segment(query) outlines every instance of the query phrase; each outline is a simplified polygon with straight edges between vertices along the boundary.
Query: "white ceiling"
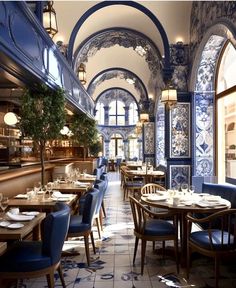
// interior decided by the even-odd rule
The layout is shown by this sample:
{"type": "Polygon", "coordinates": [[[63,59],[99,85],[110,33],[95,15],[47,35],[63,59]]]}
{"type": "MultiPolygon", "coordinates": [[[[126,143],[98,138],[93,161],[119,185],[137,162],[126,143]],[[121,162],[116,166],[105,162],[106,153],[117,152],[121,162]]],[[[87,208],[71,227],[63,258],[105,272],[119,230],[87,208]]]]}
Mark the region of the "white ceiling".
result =
{"type": "MultiPolygon", "coordinates": [[[[92,34],[107,28],[122,27],[136,30],[142,33],[151,39],[156,45],[163,56],[163,47],[159,31],[148,17],[140,11],[132,7],[121,5],[112,5],[99,10],[92,14],[84,23],[78,32],[74,46],[74,50],[87,38],[92,34]]],[[[149,84],[151,75],[144,57],[139,56],[132,48],[126,48],[116,45],[109,48],[103,48],[97,52],[94,56],[89,58],[86,64],[87,80],[86,88],[91,79],[101,71],[109,68],[120,67],[130,70],[140,77],[147,89],[149,95],[153,93],[152,88],[149,84]]],[[[180,41],[187,43],[189,42],[190,19],[191,7],[192,1],[136,1],[150,10],[161,23],[167,35],[170,44],[180,41]]],[[[54,5],[57,15],[59,33],[52,39],[56,42],[60,40],[66,45],[69,41],[70,35],[75,25],[80,18],[86,11],[99,2],[97,1],[55,1],[54,5]]],[[[122,87],[126,89],[130,88],[130,92],[134,94],[134,89],[130,87],[124,79],[119,81],[111,80],[98,87],[94,95],[97,97],[103,90],[116,86],[122,87]]],[[[134,95],[138,99],[138,95],[134,95]]]]}

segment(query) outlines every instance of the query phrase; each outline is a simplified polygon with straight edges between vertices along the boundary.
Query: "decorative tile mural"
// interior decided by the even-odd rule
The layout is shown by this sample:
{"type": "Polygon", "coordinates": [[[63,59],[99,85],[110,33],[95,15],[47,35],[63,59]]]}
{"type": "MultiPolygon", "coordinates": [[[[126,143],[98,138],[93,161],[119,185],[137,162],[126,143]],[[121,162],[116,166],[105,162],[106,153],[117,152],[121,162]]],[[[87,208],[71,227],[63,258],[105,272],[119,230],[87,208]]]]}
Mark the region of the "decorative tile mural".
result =
{"type": "Polygon", "coordinates": [[[170,180],[169,187],[174,188],[178,185],[185,183],[190,184],[189,182],[190,180],[190,165],[171,165],[169,166],[170,172],[170,180]]]}
{"type": "Polygon", "coordinates": [[[158,107],[156,117],[156,165],[160,164],[158,163],[163,163],[165,160],[165,106],[162,104],[161,103],[158,107]]]}
{"type": "Polygon", "coordinates": [[[195,138],[194,136],[195,146],[194,156],[195,158],[194,175],[199,176],[213,176],[215,172],[214,169],[214,155],[215,147],[214,140],[215,136],[214,117],[214,96],[215,98],[214,84],[216,64],[223,44],[225,40],[223,37],[214,35],[210,37],[202,52],[201,59],[197,73],[197,81],[195,87],[194,99],[195,113],[195,138]]]}
{"type": "Polygon", "coordinates": [[[170,110],[170,157],[173,158],[179,158],[179,157],[183,158],[190,157],[190,103],[178,103],[175,107],[170,110]]]}
{"type": "Polygon", "coordinates": [[[226,19],[232,22],[232,24],[236,25],[236,1],[193,1],[192,4],[191,20],[190,29],[190,38],[191,46],[190,53],[192,60],[200,43],[205,33],[209,27],[211,27],[214,22],[218,19],[223,18],[224,22],[226,19]]]}
{"type": "Polygon", "coordinates": [[[149,123],[144,123],[144,154],[153,154],[155,153],[155,149],[154,132],[154,122],[147,122],[149,123]]]}

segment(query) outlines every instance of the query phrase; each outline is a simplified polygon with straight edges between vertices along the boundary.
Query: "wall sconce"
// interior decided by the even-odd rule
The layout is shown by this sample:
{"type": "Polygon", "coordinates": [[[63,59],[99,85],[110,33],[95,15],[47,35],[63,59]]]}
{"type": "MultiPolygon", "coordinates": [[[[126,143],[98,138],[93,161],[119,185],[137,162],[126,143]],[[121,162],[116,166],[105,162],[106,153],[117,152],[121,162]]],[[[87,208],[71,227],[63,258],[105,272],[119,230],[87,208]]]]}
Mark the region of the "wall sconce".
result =
{"type": "Polygon", "coordinates": [[[135,128],[135,133],[138,137],[142,132],[142,126],[143,126],[142,122],[138,121],[135,128]]]}
{"type": "Polygon", "coordinates": [[[86,74],[85,65],[82,63],[81,63],[78,68],[77,72],[77,76],[79,79],[82,85],[85,85],[86,83],[86,74]]]}
{"type": "Polygon", "coordinates": [[[15,113],[11,112],[7,112],[4,116],[4,123],[10,126],[17,124],[18,120],[18,117],[15,113]]]}
{"type": "Polygon", "coordinates": [[[161,98],[161,102],[165,104],[166,105],[168,109],[172,109],[170,108],[177,103],[177,90],[170,86],[167,86],[163,91],[162,89],[161,98]]]}
{"type": "Polygon", "coordinates": [[[56,13],[53,7],[53,1],[48,1],[46,5],[43,10],[43,25],[46,30],[52,39],[54,36],[54,35],[58,33],[58,28],[57,24],[56,13]]]}
{"type": "Polygon", "coordinates": [[[140,122],[142,123],[150,121],[149,120],[149,114],[144,112],[140,113],[140,122]]]}

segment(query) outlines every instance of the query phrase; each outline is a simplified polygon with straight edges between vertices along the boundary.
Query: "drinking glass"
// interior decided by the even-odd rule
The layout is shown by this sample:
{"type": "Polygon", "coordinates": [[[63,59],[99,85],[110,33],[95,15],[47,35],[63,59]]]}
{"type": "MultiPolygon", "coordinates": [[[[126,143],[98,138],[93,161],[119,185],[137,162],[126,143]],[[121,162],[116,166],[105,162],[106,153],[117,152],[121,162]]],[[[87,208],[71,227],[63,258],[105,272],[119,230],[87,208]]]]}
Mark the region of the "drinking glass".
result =
{"type": "Polygon", "coordinates": [[[195,186],[194,185],[190,185],[189,187],[189,191],[191,195],[193,194],[195,190],[195,186]]]}
{"type": "Polygon", "coordinates": [[[0,206],[2,211],[5,212],[5,211],[8,206],[9,201],[8,197],[3,196],[1,202],[0,201],[0,206]]]}
{"type": "Polygon", "coordinates": [[[185,195],[188,191],[188,184],[182,184],[181,187],[181,189],[184,194],[185,195]]]}
{"type": "Polygon", "coordinates": [[[53,190],[54,184],[53,182],[48,182],[46,186],[47,191],[49,195],[49,199],[51,199],[51,194],[53,190]]]}

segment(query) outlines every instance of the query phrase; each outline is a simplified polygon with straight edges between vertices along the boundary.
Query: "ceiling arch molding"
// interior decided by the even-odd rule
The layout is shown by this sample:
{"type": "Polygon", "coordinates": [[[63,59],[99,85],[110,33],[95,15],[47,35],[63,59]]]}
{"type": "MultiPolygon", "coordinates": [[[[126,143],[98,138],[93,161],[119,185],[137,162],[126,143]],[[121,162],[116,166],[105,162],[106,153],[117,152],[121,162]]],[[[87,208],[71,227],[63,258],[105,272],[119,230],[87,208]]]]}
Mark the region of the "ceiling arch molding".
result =
{"type": "Polygon", "coordinates": [[[91,81],[88,86],[87,91],[89,95],[93,98],[94,93],[97,87],[102,83],[113,78],[124,79],[125,82],[127,79],[131,79],[135,82],[133,84],[135,89],[139,95],[141,100],[148,100],[148,94],[145,86],[141,79],[134,73],[132,71],[119,67],[115,67],[117,68],[110,68],[102,71],[97,74],[91,81]]]}
{"type": "Polygon", "coordinates": [[[113,46],[117,45],[121,46],[125,48],[131,48],[142,57],[144,58],[148,65],[149,69],[153,75],[156,75],[158,70],[160,70],[161,63],[162,59],[160,52],[152,40],[142,33],[135,30],[126,28],[119,27],[115,27],[102,30],[95,33],[83,41],[76,50],[74,54],[74,70],[76,71],[80,63],[84,63],[88,62],[88,58],[93,56],[102,48],[109,48],[113,46]]]}
{"type": "Polygon", "coordinates": [[[73,29],[73,30],[70,37],[68,47],[68,60],[71,64],[72,66],[73,60],[73,52],[76,35],[83,24],[89,17],[90,16],[97,11],[108,6],[115,5],[123,5],[132,7],[144,13],[153,22],[157,29],[160,34],[162,41],[164,49],[164,65],[163,72],[165,76],[165,77],[169,77],[171,73],[170,60],[169,42],[165,31],[161,23],[151,11],[142,5],[136,2],[132,1],[104,1],[95,5],[85,12],[82,16],[78,21],[73,29]]]}
{"type": "Polygon", "coordinates": [[[130,103],[134,102],[138,105],[137,106],[139,110],[139,104],[134,96],[127,90],[123,88],[118,87],[115,87],[104,90],[102,93],[100,93],[95,102],[95,109],[96,107],[97,102],[102,102],[105,106],[109,106],[110,103],[116,99],[123,101],[127,106],[131,104],[130,103]]]}

